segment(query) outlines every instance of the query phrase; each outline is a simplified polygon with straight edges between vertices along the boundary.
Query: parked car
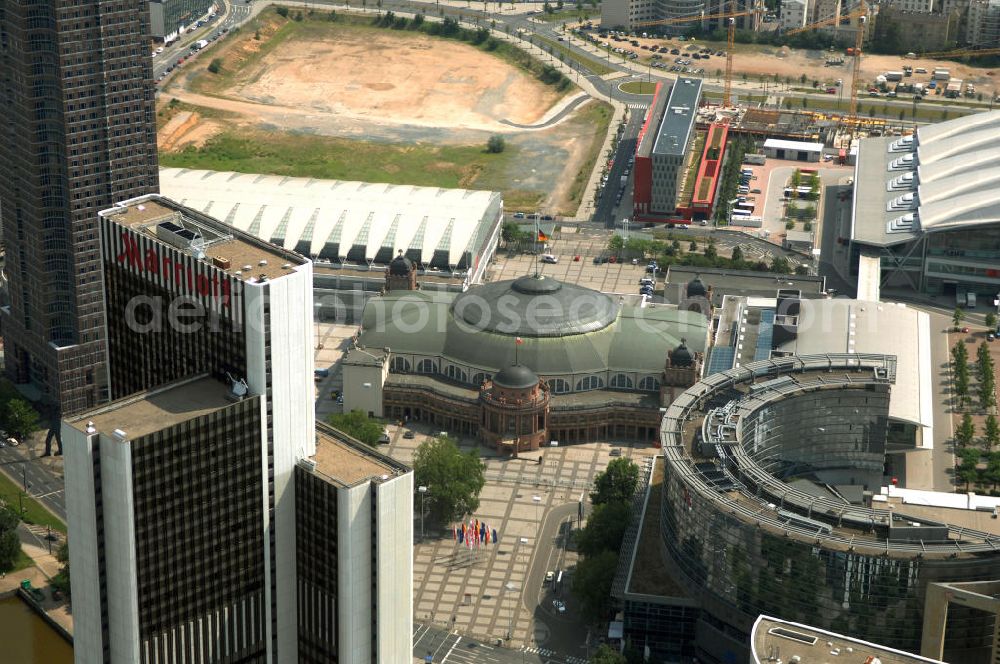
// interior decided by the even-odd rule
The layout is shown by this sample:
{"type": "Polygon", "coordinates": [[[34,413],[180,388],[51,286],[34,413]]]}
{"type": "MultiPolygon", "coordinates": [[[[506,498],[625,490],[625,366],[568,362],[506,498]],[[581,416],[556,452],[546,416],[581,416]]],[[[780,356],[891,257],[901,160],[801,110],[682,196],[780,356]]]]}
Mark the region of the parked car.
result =
{"type": "Polygon", "coordinates": [[[558,261],[557,257],[551,254],[543,254],[540,258],[541,262],[549,264],[556,264],[558,261]]]}
{"type": "Polygon", "coordinates": [[[408,430],[404,433],[403,438],[406,439],[413,439],[415,438],[415,434],[412,430],[408,430]]]}
{"type": "Polygon", "coordinates": [[[566,609],[565,605],[562,601],[558,600],[553,600],[553,607],[560,613],[565,613],[566,609]]]}

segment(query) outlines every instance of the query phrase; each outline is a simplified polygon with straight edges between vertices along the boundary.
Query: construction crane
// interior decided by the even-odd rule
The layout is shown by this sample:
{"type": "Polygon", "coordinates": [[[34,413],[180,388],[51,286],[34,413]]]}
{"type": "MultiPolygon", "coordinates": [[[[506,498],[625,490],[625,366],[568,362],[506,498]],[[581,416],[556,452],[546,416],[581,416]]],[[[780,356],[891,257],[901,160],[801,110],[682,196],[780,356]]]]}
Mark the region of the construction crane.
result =
{"type": "Polygon", "coordinates": [[[731,17],[727,19],[727,40],[726,63],[724,85],[723,108],[731,108],[731,95],[734,45],[735,31],[735,18],[731,17]]]}
{"type": "Polygon", "coordinates": [[[789,36],[831,25],[838,25],[845,20],[857,19],[858,23],[853,51],[853,63],[849,101],[849,118],[853,124],[857,119],[858,91],[860,84],[862,48],[864,40],[866,23],[868,18],[868,8],[865,0],[861,0],[857,8],[846,14],[838,14],[805,26],[787,31],[783,34],[789,36]]]}

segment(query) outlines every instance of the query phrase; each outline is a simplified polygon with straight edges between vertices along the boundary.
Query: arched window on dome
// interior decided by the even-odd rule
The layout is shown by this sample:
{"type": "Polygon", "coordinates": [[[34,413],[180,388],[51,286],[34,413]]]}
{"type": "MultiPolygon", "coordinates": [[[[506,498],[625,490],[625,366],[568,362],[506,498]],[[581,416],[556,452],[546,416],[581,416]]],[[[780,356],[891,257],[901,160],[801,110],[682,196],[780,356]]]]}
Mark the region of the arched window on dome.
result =
{"type": "Polygon", "coordinates": [[[453,365],[449,365],[446,369],[446,375],[451,379],[463,383],[468,383],[468,374],[463,370],[453,365]]]}
{"type": "Polygon", "coordinates": [[[547,381],[550,391],[554,394],[563,394],[571,392],[570,385],[566,380],[559,378],[552,378],[547,381]]]}
{"type": "Polygon", "coordinates": [[[482,372],[474,373],[472,379],[472,384],[477,387],[481,386],[483,383],[492,378],[491,374],[486,373],[482,372]]]}
{"type": "Polygon", "coordinates": [[[604,381],[600,376],[592,375],[593,376],[588,376],[579,380],[576,385],[576,391],[586,391],[604,388],[604,381]]]}
{"type": "Polygon", "coordinates": [[[626,374],[619,373],[612,376],[609,385],[613,389],[633,389],[634,385],[632,378],[626,374]]]}
{"type": "Polygon", "coordinates": [[[646,376],[639,381],[639,390],[654,392],[660,390],[660,381],[656,377],[650,376],[646,376]]]}
{"type": "Polygon", "coordinates": [[[391,361],[390,368],[391,371],[397,373],[408,373],[411,369],[410,362],[404,357],[398,356],[394,356],[391,361]]]}
{"type": "Polygon", "coordinates": [[[417,373],[426,374],[434,374],[438,373],[438,367],[435,361],[426,357],[420,361],[417,366],[417,373]]]}

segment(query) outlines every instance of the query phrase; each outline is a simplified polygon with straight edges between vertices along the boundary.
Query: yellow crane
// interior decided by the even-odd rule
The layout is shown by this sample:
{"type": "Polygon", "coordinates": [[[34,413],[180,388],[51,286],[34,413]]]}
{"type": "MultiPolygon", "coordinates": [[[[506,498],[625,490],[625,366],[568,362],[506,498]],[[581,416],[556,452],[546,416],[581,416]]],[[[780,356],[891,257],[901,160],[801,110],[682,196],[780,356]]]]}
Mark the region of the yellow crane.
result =
{"type": "Polygon", "coordinates": [[[831,25],[839,24],[845,20],[857,19],[858,23],[853,51],[853,64],[849,102],[849,117],[852,123],[857,120],[858,90],[860,86],[862,48],[864,40],[866,23],[868,18],[868,8],[865,0],[861,0],[857,8],[845,14],[838,14],[804,26],[787,31],[784,34],[789,36],[831,25]]]}

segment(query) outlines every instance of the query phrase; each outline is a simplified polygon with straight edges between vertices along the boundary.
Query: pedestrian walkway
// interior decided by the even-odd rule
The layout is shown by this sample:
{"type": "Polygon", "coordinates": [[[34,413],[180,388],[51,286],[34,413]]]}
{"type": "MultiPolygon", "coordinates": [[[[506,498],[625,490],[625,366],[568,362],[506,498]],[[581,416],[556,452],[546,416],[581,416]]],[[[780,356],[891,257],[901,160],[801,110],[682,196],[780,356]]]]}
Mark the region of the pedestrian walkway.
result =
{"type": "Polygon", "coordinates": [[[647,110],[649,107],[649,105],[644,103],[628,103],[627,108],[635,110],[647,110]]]}

